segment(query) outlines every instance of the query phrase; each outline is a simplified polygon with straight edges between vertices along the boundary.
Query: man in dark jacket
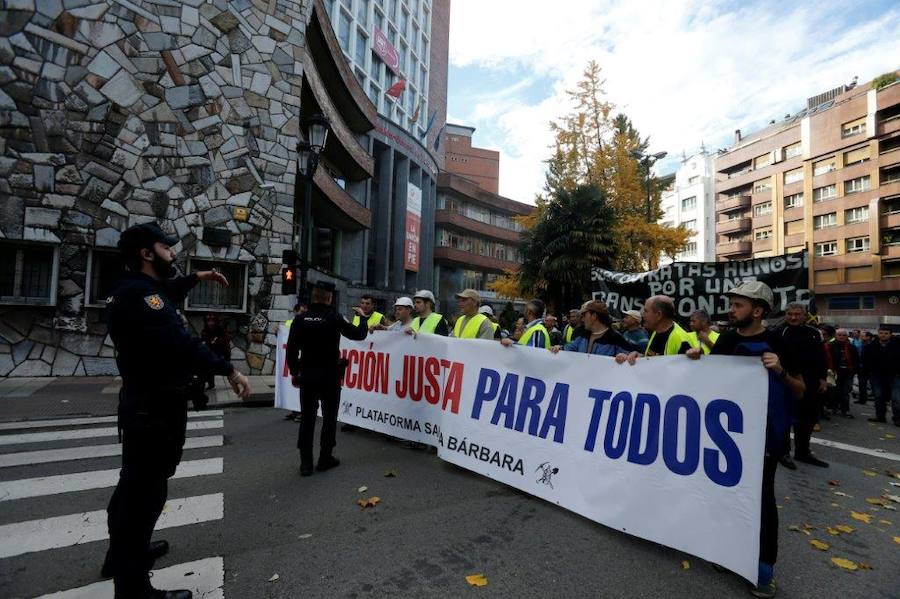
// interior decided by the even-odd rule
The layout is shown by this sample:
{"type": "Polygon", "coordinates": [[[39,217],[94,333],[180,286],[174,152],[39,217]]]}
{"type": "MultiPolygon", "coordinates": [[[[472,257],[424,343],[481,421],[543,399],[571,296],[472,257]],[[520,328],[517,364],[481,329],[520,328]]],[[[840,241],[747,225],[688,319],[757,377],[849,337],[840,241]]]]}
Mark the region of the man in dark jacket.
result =
{"type": "Polygon", "coordinates": [[[334,284],[319,281],[312,289],[311,302],[306,313],[297,316],[291,324],[286,351],[287,364],[293,381],[301,390],[301,420],[297,443],[301,459],[300,476],[309,476],[313,474],[313,444],[318,407],[321,401],[323,420],[320,441],[320,456],[315,470],[324,471],[340,465],[340,461],[331,454],[335,445],[336,425],[340,398],[341,382],[345,365],[341,363],[339,348],[341,336],[356,340],[364,340],[368,333],[368,323],[365,313],[358,307],[353,308],[355,314],[359,317],[357,325],[352,325],[331,306],[334,284]]]}
{"type": "Polygon", "coordinates": [[[120,479],[108,506],[109,549],[102,571],[103,576],[114,576],[115,599],[150,598],[191,599],[189,590],[165,591],[153,589],[149,580],[149,570],[154,559],[168,550],[166,541],[150,542],[153,530],[166,501],[168,478],[173,475],[181,458],[186,429],[188,388],[193,375],[226,374],[236,393],[245,399],[250,393],[249,381],[227,361],[214,354],[198,339],[189,335],[176,306],[200,279],[227,285],[225,277],[214,271],[207,271],[173,279],[175,254],[170,248],[178,240],[166,236],[155,222],[132,226],[121,234],[119,246],[127,270],[116,284],[107,302],[109,332],[117,352],[116,362],[122,378],[119,407],[119,425],[123,447],[120,479]]]}
{"type": "Polygon", "coordinates": [[[894,338],[889,328],[883,326],[878,329],[878,338],[865,347],[864,363],[869,380],[872,382],[875,393],[876,416],[868,420],[882,423],[886,422],[887,405],[890,403],[892,411],[892,418],[895,425],[900,426],[900,339],[894,338]]]}
{"type": "MultiPolygon", "coordinates": [[[[810,450],[810,438],[818,417],[822,395],[827,391],[825,355],[820,333],[817,329],[807,325],[807,309],[803,303],[791,303],[786,306],[785,323],[775,331],[781,335],[789,349],[798,359],[805,385],[805,391],[802,398],[795,402],[794,418],[795,460],[820,467],[828,467],[827,463],[815,457],[810,450]]],[[[786,439],[787,451],[780,461],[786,467],[793,470],[796,466],[790,456],[790,438],[789,431],[786,439]]]]}
{"type": "Polygon", "coordinates": [[[852,418],[849,401],[853,378],[859,367],[859,357],[856,349],[849,339],[849,332],[846,328],[836,329],[834,339],[825,344],[826,358],[828,369],[834,371],[836,378],[834,393],[836,406],[840,411],[841,415],[846,418],[852,418]]]}

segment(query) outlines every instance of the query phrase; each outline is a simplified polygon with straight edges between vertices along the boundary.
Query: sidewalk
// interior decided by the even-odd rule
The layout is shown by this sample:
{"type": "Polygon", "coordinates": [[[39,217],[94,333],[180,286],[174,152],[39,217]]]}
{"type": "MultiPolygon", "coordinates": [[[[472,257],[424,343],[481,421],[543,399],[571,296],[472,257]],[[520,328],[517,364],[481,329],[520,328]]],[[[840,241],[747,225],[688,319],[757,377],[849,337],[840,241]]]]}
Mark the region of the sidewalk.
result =
{"type": "MultiPolygon", "coordinates": [[[[102,376],[98,377],[63,377],[9,378],[0,380],[0,421],[13,421],[78,416],[96,416],[113,415],[117,412],[118,397],[121,381],[119,377],[102,376]]],[[[271,405],[274,400],[274,381],[272,376],[250,376],[251,394],[249,400],[241,401],[232,391],[225,377],[216,377],[216,387],[206,393],[210,400],[209,409],[226,407],[271,405]]]]}

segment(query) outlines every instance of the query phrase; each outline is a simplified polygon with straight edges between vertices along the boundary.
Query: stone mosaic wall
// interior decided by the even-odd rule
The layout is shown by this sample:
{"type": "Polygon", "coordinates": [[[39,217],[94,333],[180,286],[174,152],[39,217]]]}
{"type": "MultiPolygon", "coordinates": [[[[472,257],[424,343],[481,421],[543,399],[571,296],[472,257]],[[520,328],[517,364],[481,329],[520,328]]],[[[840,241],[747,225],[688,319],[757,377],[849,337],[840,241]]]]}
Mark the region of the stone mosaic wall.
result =
{"type": "MultiPolygon", "coordinates": [[[[90,375],[115,373],[115,364],[101,309],[84,307],[90,247],[114,247],[120,232],[130,225],[155,219],[180,238],[179,255],[244,261],[249,265],[248,313],[225,318],[235,344],[234,360],[240,369],[253,374],[271,374],[274,365],[275,327],[287,317],[291,299],[280,295],[279,258],[291,242],[302,70],[300,60],[309,8],[298,0],[6,0],[0,18],[0,239],[49,243],[59,245],[58,299],[55,307],[0,306],[0,376],[90,375]],[[203,243],[203,227],[227,228],[231,235],[230,247],[211,247],[203,243]],[[252,321],[265,330],[262,343],[248,340],[252,321]],[[234,218],[236,206],[249,209],[246,222],[234,218]]],[[[202,314],[187,314],[196,328],[202,314]]]]}

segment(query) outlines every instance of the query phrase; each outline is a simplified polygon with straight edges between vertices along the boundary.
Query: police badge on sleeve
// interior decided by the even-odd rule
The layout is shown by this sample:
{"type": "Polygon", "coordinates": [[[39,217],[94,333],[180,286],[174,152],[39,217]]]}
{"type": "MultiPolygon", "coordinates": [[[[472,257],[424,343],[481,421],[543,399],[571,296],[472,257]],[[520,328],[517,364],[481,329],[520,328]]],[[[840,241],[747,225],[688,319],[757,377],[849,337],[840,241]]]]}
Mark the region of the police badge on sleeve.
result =
{"type": "Polygon", "coordinates": [[[154,294],[149,296],[144,297],[145,301],[150,308],[154,310],[161,310],[164,305],[162,298],[158,294],[154,294]]]}

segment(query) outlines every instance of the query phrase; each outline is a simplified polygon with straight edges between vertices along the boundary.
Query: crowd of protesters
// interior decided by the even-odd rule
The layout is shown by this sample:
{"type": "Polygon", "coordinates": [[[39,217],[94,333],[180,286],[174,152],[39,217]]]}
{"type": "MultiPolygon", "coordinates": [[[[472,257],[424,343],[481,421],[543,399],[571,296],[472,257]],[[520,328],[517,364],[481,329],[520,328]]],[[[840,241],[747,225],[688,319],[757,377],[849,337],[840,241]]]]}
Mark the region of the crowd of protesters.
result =
{"type": "MultiPolygon", "coordinates": [[[[479,292],[470,288],[456,294],[459,314],[450,320],[435,312],[434,296],[429,290],[418,291],[412,298],[401,297],[395,301],[391,325],[371,320],[370,330],[403,330],[410,334],[435,334],[466,339],[498,340],[503,347],[523,346],[553,352],[572,352],[611,357],[619,364],[635,364],[640,357],[683,355],[696,360],[708,354],[758,356],[770,379],[766,447],[763,471],[759,579],[752,592],[756,597],[775,597],[774,567],[777,556],[778,518],[774,487],[776,467],[780,464],[795,471],[797,462],[824,468],[830,466],[810,451],[810,439],[820,419],[853,418],[850,406],[856,380],[856,404],[867,404],[870,384],[876,408],[872,422],[886,423],[889,405],[894,425],[900,426],[900,340],[884,325],[876,333],[817,324],[803,303],[787,304],[783,322],[770,328],[766,320],[774,306],[773,292],[764,282],[744,282],[730,292],[729,322],[713,323],[708,313],[699,309],[691,315],[687,329],[679,324],[674,300],[662,294],[645,299],[642,311],[626,310],[617,321],[603,301],[591,300],[568,310],[561,319],[549,313],[543,301],[534,298],[525,303],[525,313],[508,331],[495,319],[492,307],[482,306],[479,292]]],[[[372,303],[360,306],[370,314],[372,303]]]]}

